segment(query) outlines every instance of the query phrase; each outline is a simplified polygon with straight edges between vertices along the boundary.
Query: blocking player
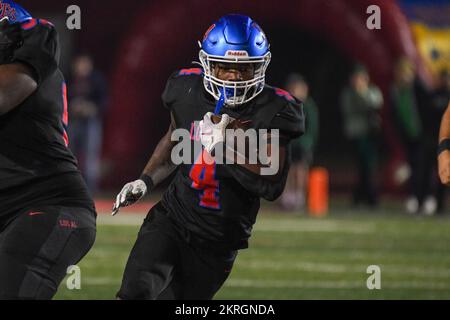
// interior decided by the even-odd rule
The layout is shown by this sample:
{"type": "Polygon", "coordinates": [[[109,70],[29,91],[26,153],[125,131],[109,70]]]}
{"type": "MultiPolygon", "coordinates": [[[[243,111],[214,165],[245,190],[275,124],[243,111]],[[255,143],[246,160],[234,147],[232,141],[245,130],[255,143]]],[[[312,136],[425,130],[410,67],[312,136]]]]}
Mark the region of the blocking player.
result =
{"type": "Polygon", "coordinates": [[[65,275],[68,267],[75,264],[88,252],[95,239],[95,207],[77,167],[76,161],[68,148],[66,87],[63,76],[58,67],[59,59],[59,44],[56,30],[50,22],[33,18],[22,7],[10,0],[0,0],[0,194],[0,299],[51,299],[65,275]]]}
{"type": "Polygon", "coordinates": [[[183,69],[174,73],[169,79],[162,97],[164,105],[170,111],[171,123],[165,136],[161,139],[139,179],[126,184],[118,195],[113,208],[113,215],[122,207],[130,205],[152,190],[155,186],[177,169],[175,177],[160,201],[152,208],[144,221],[128,260],[120,289],[117,295],[118,299],[211,299],[220,288],[230,273],[238,251],[248,247],[248,240],[260,206],[260,198],[274,200],[282,193],[286,180],[289,164],[288,145],[290,140],[301,135],[304,129],[304,120],[300,102],[282,90],[265,85],[265,72],[270,60],[269,44],[263,31],[251,18],[241,15],[226,15],[208,29],[202,41],[199,56],[202,68],[183,69]],[[225,128],[229,127],[232,119],[238,119],[241,128],[264,129],[279,129],[280,146],[277,151],[271,143],[275,137],[271,136],[267,145],[268,154],[278,152],[281,165],[275,175],[263,175],[263,163],[219,164],[219,153],[212,152],[219,145],[226,145],[225,128]],[[174,166],[170,153],[176,143],[170,139],[172,134],[177,128],[196,132],[198,127],[200,135],[192,135],[191,144],[202,143],[199,154],[193,154],[192,162],[174,166]],[[218,104],[223,104],[220,121],[212,114],[218,104]],[[212,158],[216,162],[208,162],[207,157],[212,158]]]}

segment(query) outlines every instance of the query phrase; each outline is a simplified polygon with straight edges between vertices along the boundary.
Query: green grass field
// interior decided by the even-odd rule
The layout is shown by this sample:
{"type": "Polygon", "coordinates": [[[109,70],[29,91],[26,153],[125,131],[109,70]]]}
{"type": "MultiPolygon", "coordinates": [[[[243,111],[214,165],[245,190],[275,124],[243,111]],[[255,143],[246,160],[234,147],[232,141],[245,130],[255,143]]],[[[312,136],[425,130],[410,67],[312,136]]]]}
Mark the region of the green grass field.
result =
{"type": "MultiPolygon", "coordinates": [[[[220,299],[450,299],[450,219],[446,217],[413,217],[385,210],[381,213],[333,211],[329,216],[321,219],[278,213],[267,209],[260,214],[248,249],[241,251],[230,277],[215,298],[220,299]],[[381,290],[368,290],[365,283],[369,275],[365,271],[369,265],[378,265],[381,269],[381,290]]],[[[80,290],[67,290],[65,280],[61,285],[56,299],[114,299],[114,294],[118,290],[126,260],[136,237],[139,226],[143,219],[142,215],[125,214],[114,217],[99,215],[97,239],[93,248],[80,264],[82,280],[80,290]]]]}

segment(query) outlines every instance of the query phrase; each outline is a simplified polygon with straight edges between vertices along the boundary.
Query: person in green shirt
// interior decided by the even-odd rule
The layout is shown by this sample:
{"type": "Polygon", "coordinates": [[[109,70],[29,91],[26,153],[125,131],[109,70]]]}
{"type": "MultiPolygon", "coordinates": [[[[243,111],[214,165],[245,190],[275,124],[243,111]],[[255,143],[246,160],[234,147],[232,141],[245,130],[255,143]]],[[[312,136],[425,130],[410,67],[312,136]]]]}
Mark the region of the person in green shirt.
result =
{"type": "Polygon", "coordinates": [[[375,208],[378,204],[378,193],[375,180],[377,167],[378,149],[378,142],[381,129],[381,122],[380,111],[383,104],[383,97],[381,92],[375,85],[371,84],[368,72],[364,66],[357,64],[350,76],[349,85],[341,92],[340,103],[344,124],[344,133],[351,143],[354,150],[357,166],[358,173],[357,182],[353,187],[353,206],[365,203],[371,208],[375,208]]]}
{"type": "Polygon", "coordinates": [[[407,197],[405,201],[405,209],[407,213],[412,214],[423,213],[429,215],[434,214],[439,205],[432,189],[431,182],[432,168],[435,163],[435,144],[437,140],[437,131],[439,120],[434,118],[438,118],[446,104],[439,103],[439,107],[435,107],[430,93],[416,75],[415,65],[407,57],[400,57],[397,62],[394,71],[394,80],[390,92],[392,119],[399,138],[405,152],[405,156],[410,172],[407,188],[407,197]]]}
{"type": "Polygon", "coordinates": [[[292,162],[285,190],[281,198],[281,203],[284,209],[297,211],[304,209],[306,202],[306,191],[309,172],[309,169],[313,162],[314,153],[318,142],[319,134],[319,114],[317,106],[315,102],[309,95],[309,88],[307,82],[300,74],[294,73],[287,78],[286,85],[286,90],[296,98],[303,102],[303,109],[305,116],[305,134],[291,142],[291,160],[292,162]]]}

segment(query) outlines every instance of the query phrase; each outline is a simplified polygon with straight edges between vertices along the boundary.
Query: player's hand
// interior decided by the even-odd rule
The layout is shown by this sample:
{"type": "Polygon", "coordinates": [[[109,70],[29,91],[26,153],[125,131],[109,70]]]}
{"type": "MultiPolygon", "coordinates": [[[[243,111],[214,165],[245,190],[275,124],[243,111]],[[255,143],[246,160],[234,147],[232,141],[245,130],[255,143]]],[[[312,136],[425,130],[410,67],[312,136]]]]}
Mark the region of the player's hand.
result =
{"type": "Polygon", "coordinates": [[[112,210],[112,214],[113,216],[118,213],[118,212],[121,207],[125,207],[130,205],[136,202],[142,198],[147,192],[147,187],[144,181],[140,179],[127,183],[122,189],[120,193],[117,195],[115,203],[112,210]]]}
{"type": "Polygon", "coordinates": [[[450,186],[450,151],[448,150],[444,150],[446,151],[441,152],[438,157],[438,166],[439,176],[442,183],[448,186],[450,186]]]}
{"type": "Polygon", "coordinates": [[[200,121],[199,125],[200,135],[200,139],[202,144],[209,154],[217,143],[224,142],[225,138],[225,134],[227,125],[231,122],[231,118],[227,114],[223,114],[219,123],[213,123],[212,119],[213,113],[209,112],[204,115],[203,120],[200,121]]]}

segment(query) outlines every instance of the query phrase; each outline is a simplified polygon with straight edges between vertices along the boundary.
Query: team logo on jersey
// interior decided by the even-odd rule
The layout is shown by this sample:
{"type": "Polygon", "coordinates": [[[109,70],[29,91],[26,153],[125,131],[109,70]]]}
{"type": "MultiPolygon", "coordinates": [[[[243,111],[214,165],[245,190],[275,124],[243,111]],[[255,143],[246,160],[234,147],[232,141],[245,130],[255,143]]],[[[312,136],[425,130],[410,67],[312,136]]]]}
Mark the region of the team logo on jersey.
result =
{"type": "Polygon", "coordinates": [[[15,8],[11,7],[11,5],[7,3],[4,3],[0,0],[0,20],[1,20],[6,17],[13,21],[16,20],[16,12],[15,8]]]}

